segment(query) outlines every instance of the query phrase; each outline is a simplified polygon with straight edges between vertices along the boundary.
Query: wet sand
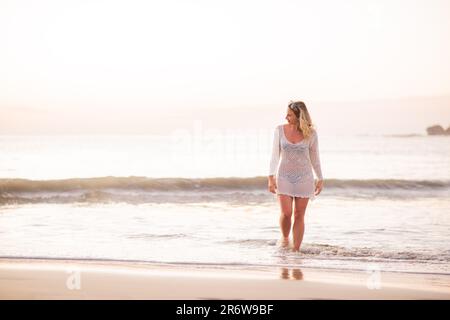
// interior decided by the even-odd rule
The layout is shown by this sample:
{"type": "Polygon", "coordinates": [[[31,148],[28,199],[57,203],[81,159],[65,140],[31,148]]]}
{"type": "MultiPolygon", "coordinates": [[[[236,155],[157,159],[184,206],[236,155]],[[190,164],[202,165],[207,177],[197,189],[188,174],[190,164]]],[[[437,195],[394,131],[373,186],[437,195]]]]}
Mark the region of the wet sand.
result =
{"type": "Polygon", "coordinates": [[[435,275],[380,272],[375,273],[304,268],[246,268],[225,269],[215,266],[160,265],[131,262],[25,259],[0,259],[0,299],[168,299],[172,300],[185,299],[191,300],[202,299],[256,299],[260,300],[299,299],[450,299],[450,275],[435,275]]]}

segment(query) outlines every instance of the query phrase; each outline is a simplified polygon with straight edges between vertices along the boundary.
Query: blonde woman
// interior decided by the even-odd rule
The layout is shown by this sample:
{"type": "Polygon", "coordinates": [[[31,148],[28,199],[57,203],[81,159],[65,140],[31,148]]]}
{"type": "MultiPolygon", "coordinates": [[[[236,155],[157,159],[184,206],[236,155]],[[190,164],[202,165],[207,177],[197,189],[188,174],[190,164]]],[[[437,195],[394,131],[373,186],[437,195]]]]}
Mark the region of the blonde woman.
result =
{"type": "Polygon", "coordinates": [[[306,106],[302,101],[291,101],[288,106],[286,116],[287,124],[276,126],[274,134],[273,147],[268,180],[268,190],[277,195],[281,210],[280,225],[282,236],[282,246],[289,246],[289,235],[291,228],[291,218],[294,211],[294,222],[292,227],[293,241],[293,250],[299,252],[304,233],[304,216],[309,199],[313,200],[322,191],[323,183],[319,153],[318,136],[306,106]],[[317,182],[314,181],[313,168],[317,178],[317,182]]]}

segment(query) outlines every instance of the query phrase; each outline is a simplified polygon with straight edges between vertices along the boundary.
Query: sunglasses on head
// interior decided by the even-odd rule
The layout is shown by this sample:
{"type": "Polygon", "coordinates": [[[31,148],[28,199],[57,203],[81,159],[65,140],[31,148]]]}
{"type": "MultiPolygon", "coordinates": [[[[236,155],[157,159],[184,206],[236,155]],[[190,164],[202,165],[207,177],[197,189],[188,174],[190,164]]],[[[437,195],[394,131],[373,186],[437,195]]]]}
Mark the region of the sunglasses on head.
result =
{"type": "Polygon", "coordinates": [[[300,111],[300,108],[296,105],[291,104],[290,103],[289,108],[295,111],[300,111]]]}

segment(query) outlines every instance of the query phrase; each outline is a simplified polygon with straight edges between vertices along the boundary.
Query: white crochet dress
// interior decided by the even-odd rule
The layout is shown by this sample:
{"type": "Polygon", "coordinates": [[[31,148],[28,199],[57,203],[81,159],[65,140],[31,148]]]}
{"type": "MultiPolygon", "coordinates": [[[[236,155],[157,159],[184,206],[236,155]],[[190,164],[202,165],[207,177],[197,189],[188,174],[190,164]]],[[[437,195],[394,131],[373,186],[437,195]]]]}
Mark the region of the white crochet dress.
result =
{"type": "Polygon", "coordinates": [[[277,194],[283,194],[295,197],[310,198],[310,201],[314,201],[315,197],[314,193],[315,189],[315,185],[313,172],[313,168],[318,179],[323,180],[319,155],[318,136],[316,130],[313,130],[310,137],[297,143],[292,143],[288,141],[284,133],[283,125],[279,125],[275,128],[274,135],[273,146],[269,174],[276,176],[277,194]]]}

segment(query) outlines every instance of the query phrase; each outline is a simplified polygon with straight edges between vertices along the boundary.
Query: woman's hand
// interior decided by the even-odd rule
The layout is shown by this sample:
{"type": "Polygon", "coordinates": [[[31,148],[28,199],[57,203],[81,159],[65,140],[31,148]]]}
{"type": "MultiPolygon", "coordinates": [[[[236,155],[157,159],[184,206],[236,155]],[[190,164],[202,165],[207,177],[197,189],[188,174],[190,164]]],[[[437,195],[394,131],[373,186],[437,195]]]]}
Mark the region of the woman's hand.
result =
{"type": "Polygon", "coordinates": [[[323,180],[318,180],[316,183],[315,191],[315,195],[321,194],[319,193],[322,191],[323,187],[323,180]]]}
{"type": "Polygon", "coordinates": [[[268,184],[268,188],[269,192],[274,193],[275,195],[276,191],[276,187],[277,189],[275,178],[273,177],[269,177],[268,184]]]}

